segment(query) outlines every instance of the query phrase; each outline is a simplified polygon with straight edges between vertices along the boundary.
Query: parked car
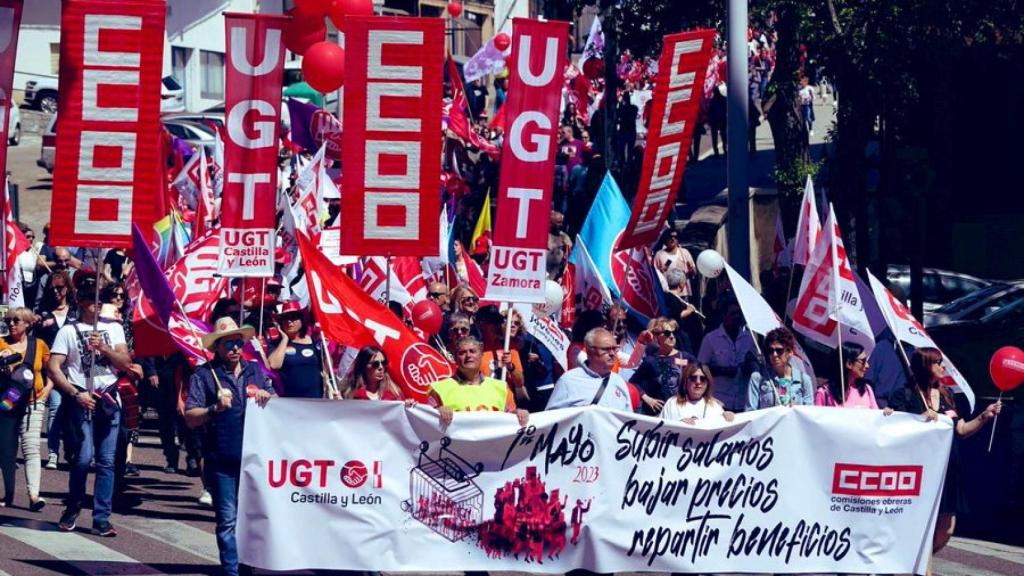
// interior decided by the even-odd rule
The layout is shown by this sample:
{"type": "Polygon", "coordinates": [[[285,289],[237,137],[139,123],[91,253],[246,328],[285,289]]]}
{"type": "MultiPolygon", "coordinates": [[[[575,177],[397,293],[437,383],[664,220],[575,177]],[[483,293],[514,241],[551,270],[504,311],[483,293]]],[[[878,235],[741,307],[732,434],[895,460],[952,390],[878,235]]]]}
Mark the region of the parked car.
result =
{"type": "Polygon", "coordinates": [[[924,324],[926,328],[957,322],[977,320],[1000,309],[1005,306],[1014,302],[1024,296],[1024,281],[1008,283],[996,283],[966,295],[938,308],[932,312],[925,315],[924,324]]]}
{"type": "Polygon", "coordinates": [[[200,146],[206,147],[209,154],[211,152],[215,142],[214,130],[207,125],[185,120],[169,119],[163,119],[162,123],[164,127],[172,135],[196,148],[200,146]]]}
{"type": "Polygon", "coordinates": [[[173,113],[162,115],[162,121],[184,121],[223,128],[225,124],[225,118],[223,113],[198,112],[198,113],[181,112],[179,113],[173,113]]]}
{"type": "MultiPolygon", "coordinates": [[[[992,282],[961,273],[931,268],[923,268],[923,309],[927,312],[933,311],[941,306],[965,295],[992,284],[992,282]]],[[[910,291],[910,267],[905,265],[889,265],[887,272],[887,278],[891,287],[896,287],[902,294],[908,305],[917,297],[910,291]]]]}
{"type": "MultiPolygon", "coordinates": [[[[22,107],[37,110],[48,113],[56,113],[58,106],[58,78],[43,78],[26,82],[24,99],[22,107]]],[[[175,112],[184,110],[184,91],[179,82],[172,75],[162,77],[161,92],[161,112],[175,112]]]]}
{"type": "Polygon", "coordinates": [[[22,133],[21,121],[19,108],[11,106],[9,113],[7,132],[9,145],[16,146],[20,144],[22,133]]]}
{"type": "Polygon", "coordinates": [[[54,114],[42,135],[42,139],[40,156],[36,163],[40,167],[44,168],[51,174],[53,174],[56,140],[57,115],[54,114]]]}

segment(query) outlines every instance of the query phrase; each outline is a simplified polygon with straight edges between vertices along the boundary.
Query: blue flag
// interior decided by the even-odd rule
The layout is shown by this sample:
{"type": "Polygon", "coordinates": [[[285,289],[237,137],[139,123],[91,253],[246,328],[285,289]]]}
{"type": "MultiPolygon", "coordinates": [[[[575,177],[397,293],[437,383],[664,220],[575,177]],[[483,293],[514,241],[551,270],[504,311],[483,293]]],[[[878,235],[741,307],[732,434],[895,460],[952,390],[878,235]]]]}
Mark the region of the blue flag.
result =
{"type": "MultiPolygon", "coordinates": [[[[605,176],[591,209],[578,235],[585,244],[597,271],[615,299],[621,295],[612,271],[612,258],[619,239],[629,220],[630,209],[623,196],[619,187],[609,171],[605,176]]],[[[578,266],[576,250],[569,260],[578,266]]]]}

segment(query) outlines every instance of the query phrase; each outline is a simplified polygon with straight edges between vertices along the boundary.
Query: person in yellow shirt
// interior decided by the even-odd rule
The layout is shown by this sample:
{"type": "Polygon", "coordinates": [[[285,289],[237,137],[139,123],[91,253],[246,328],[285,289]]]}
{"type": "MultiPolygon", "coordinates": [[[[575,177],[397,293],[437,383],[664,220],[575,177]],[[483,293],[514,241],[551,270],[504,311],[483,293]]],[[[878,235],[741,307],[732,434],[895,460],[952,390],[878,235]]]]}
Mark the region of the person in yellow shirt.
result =
{"type": "Polygon", "coordinates": [[[486,411],[516,413],[520,426],[527,426],[529,414],[526,410],[517,409],[513,393],[505,382],[484,376],[481,370],[482,342],[468,335],[458,340],[454,348],[456,367],[456,374],[452,377],[432,383],[428,397],[428,403],[438,410],[441,427],[446,429],[451,423],[455,412],[486,411]]]}

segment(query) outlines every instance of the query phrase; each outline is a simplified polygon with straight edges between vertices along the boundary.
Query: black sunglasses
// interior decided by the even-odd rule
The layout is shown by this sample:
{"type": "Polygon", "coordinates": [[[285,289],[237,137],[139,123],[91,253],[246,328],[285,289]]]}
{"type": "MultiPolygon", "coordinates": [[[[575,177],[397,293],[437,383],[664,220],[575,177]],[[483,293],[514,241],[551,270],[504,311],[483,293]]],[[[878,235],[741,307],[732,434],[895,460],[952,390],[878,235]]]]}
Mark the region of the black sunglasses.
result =
{"type": "Polygon", "coordinates": [[[769,355],[779,355],[779,356],[783,355],[786,351],[786,349],[782,347],[771,347],[767,350],[769,351],[769,355]]]}
{"type": "Polygon", "coordinates": [[[430,292],[429,291],[428,296],[432,298],[436,298],[449,295],[445,292],[430,292]]]}
{"type": "Polygon", "coordinates": [[[386,360],[375,360],[370,362],[368,365],[374,369],[378,369],[384,367],[385,369],[388,365],[388,361],[386,360]]]}
{"type": "Polygon", "coordinates": [[[653,335],[657,336],[666,337],[672,336],[673,338],[676,334],[672,331],[666,330],[662,331],[653,332],[653,335]]]}
{"type": "Polygon", "coordinates": [[[687,380],[691,382],[705,382],[707,381],[707,377],[703,375],[694,374],[689,376],[688,376],[687,380]]]}

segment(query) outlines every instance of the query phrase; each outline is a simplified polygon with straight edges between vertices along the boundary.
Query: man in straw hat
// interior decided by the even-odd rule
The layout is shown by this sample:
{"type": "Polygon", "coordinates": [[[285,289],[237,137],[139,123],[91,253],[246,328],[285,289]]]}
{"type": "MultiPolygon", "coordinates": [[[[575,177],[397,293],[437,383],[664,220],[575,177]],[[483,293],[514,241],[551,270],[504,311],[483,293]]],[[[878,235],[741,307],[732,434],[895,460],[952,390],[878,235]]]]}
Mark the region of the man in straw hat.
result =
{"type": "Polygon", "coordinates": [[[256,364],[242,359],[242,348],[254,334],[254,328],[244,324],[240,329],[232,317],[222,317],[216,320],[214,331],[202,338],[203,347],[217,354],[212,361],[198,368],[190,380],[185,416],[188,427],[195,428],[205,425],[202,444],[206,485],[212,494],[216,520],[216,534],[222,568],[230,576],[236,576],[239,572],[235,531],[246,397],[251,395],[260,407],[264,407],[273,394],[273,389],[256,364]]]}

